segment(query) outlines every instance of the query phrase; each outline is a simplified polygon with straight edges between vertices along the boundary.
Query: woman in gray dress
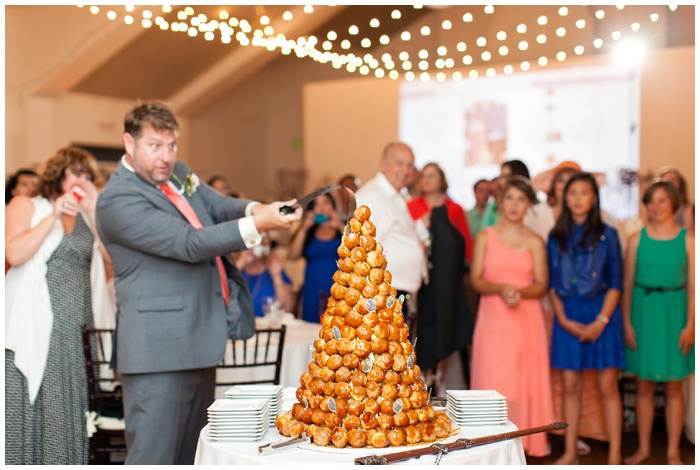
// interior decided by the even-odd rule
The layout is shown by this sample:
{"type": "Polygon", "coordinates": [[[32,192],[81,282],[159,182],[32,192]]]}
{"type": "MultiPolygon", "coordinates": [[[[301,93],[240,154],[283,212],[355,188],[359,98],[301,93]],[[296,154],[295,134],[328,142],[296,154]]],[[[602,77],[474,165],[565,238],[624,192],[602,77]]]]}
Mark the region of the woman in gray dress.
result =
{"type": "Polygon", "coordinates": [[[5,423],[5,464],[87,464],[89,449],[85,413],[88,408],[87,383],[81,333],[81,324],[93,325],[91,270],[94,261],[101,256],[93,229],[94,214],[97,192],[93,182],[99,174],[95,160],[90,154],[80,149],[68,147],[60,150],[48,160],[42,178],[42,195],[34,198],[15,196],[6,209],[6,258],[11,267],[6,276],[5,423]]]}

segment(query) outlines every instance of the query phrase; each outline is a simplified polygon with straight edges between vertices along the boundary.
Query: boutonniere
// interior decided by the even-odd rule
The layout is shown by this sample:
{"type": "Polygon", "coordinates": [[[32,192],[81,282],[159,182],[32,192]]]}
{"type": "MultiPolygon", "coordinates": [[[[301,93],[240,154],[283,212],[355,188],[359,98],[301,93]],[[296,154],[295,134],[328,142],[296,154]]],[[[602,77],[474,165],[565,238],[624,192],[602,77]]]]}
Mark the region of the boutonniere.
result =
{"type": "Polygon", "coordinates": [[[186,177],[184,183],[183,183],[175,173],[172,174],[172,178],[179,187],[178,192],[180,195],[185,194],[190,197],[195,193],[200,184],[200,181],[196,174],[191,171],[186,177]]]}

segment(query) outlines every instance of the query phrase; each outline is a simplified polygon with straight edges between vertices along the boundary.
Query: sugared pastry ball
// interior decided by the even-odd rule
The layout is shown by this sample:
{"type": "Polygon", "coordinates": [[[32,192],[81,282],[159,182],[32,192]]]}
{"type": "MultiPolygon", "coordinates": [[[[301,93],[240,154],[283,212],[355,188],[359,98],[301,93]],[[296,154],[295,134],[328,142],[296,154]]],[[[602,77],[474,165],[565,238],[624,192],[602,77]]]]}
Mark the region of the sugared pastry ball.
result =
{"type": "Polygon", "coordinates": [[[350,287],[351,287],[359,291],[363,290],[367,283],[367,282],[366,278],[357,274],[352,274],[350,277],[350,281],[349,283],[350,287]]]}
{"type": "Polygon", "coordinates": [[[370,270],[369,279],[370,282],[378,285],[379,284],[383,282],[385,282],[385,271],[375,267],[370,270]]]}
{"type": "Polygon", "coordinates": [[[421,437],[423,442],[433,442],[437,437],[433,424],[428,422],[422,422],[417,425],[418,430],[421,432],[421,437]]]}
{"type": "MultiPolygon", "coordinates": [[[[346,314],[345,319],[346,324],[353,328],[358,328],[361,324],[362,326],[362,315],[356,311],[352,310],[346,314]]],[[[398,338],[398,333],[397,336],[398,338]]]]}
{"type": "MultiPolygon", "coordinates": [[[[367,299],[373,298],[379,293],[379,289],[377,284],[373,282],[367,282],[362,289],[362,296],[367,299]]],[[[370,274],[371,276],[371,272],[370,270],[370,274]]]]}
{"type": "Polygon", "coordinates": [[[361,246],[357,246],[351,250],[351,259],[356,263],[365,261],[367,257],[367,251],[363,248],[361,246]]]}
{"type": "Polygon", "coordinates": [[[315,435],[314,433],[313,440],[314,444],[321,446],[327,446],[331,442],[331,438],[332,434],[331,430],[326,427],[319,426],[316,430],[315,435]]]}
{"type": "Polygon", "coordinates": [[[364,430],[360,429],[353,429],[348,432],[348,441],[352,447],[356,448],[365,447],[366,445],[366,436],[364,430]]]}
{"type": "Polygon", "coordinates": [[[326,413],[320,409],[317,409],[312,412],[312,422],[317,425],[320,425],[325,422],[325,417],[326,413]]]}
{"type": "Polygon", "coordinates": [[[355,369],[358,367],[360,360],[357,355],[356,355],[352,353],[348,353],[343,356],[343,365],[349,369],[355,369]]]}
{"type": "Polygon", "coordinates": [[[353,217],[357,219],[358,221],[363,222],[369,219],[371,215],[371,212],[368,206],[364,205],[361,205],[355,209],[354,214],[353,212],[353,217]]]}
{"type": "Polygon", "coordinates": [[[360,420],[358,416],[348,414],[343,421],[343,426],[346,430],[350,431],[350,430],[359,428],[360,426],[360,420]]]}
{"type": "Polygon", "coordinates": [[[389,430],[387,436],[389,440],[391,446],[396,447],[404,445],[405,441],[405,432],[403,428],[396,428],[389,430]]]}
{"type": "Polygon", "coordinates": [[[352,352],[353,348],[353,343],[351,339],[341,337],[341,339],[337,344],[338,353],[343,356],[345,356],[351,352],[352,352]]]}
{"type": "Polygon", "coordinates": [[[346,290],[344,297],[344,300],[351,306],[353,306],[358,303],[361,297],[361,293],[357,289],[350,287],[346,290]]]}
{"type": "Polygon", "coordinates": [[[356,338],[355,337],[355,328],[350,325],[344,325],[340,327],[340,334],[341,338],[344,338],[350,341],[351,341],[356,338]]]}
{"type": "MultiPolygon", "coordinates": [[[[353,264],[352,272],[360,275],[364,277],[368,276],[371,268],[367,261],[360,261],[362,262],[357,262],[353,264]]],[[[381,293],[381,288],[380,291],[381,293]]]]}
{"type": "Polygon", "coordinates": [[[377,429],[373,434],[369,444],[376,448],[381,448],[389,446],[389,441],[385,431],[382,429],[377,429]]]}
{"type": "Polygon", "coordinates": [[[434,422],[435,432],[438,438],[443,438],[448,436],[451,432],[452,424],[449,416],[443,412],[436,412],[434,422]]]}
{"type": "Polygon", "coordinates": [[[291,413],[293,418],[300,421],[302,420],[302,414],[305,409],[304,406],[299,403],[295,403],[292,407],[291,413]]]}
{"type": "Polygon", "coordinates": [[[284,436],[289,437],[290,433],[290,428],[293,418],[291,415],[291,410],[289,412],[279,415],[275,419],[275,425],[278,431],[284,436]]]}
{"type": "Polygon", "coordinates": [[[384,430],[388,430],[392,428],[393,426],[393,420],[392,416],[388,414],[381,413],[377,415],[377,418],[379,423],[379,427],[384,430]]]}
{"type": "Polygon", "coordinates": [[[381,267],[384,261],[384,257],[376,251],[369,251],[366,256],[366,262],[370,268],[376,268],[381,267]]]}
{"type": "Polygon", "coordinates": [[[362,224],[361,231],[362,235],[368,236],[372,236],[372,237],[376,236],[376,229],[375,225],[372,221],[368,220],[365,220],[362,224]]]}
{"type": "Polygon", "coordinates": [[[290,427],[290,436],[288,437],[297,437],[301,435],[305,430],[305,426],[306,427],[304,423],[299,421],[293,421],[290,427]]]}
{"type": "Polygon", "coordinates": [[[331,439],[334,446],[338,448],[344,448],[348,443],[348,438],[347,431],[341,427],[337,427],[333,430],[331,439]]]}
{"type": "Polygon", "coordinates": [[[326,415],[325,426],[329,429],[333,429],[340,426],[342,422],[341,418],[335,413],[329,412],[330,413],[326,413],[326,415]]]}
{"type": "Polygon", "coordinates": [[[353,261],[349,258],[341,258],[338,262],[338,266],[341,271],[349,273],[353,271],[353,267],[354,265],[353,261]]]}
{"type": "Polygon", "coordinates": [[[361,427],[366,430],[376,429],[378,425],[377,417],[373,414],[368,412],[364,412],[361,416],[361,427]]]}
{"type": "Polygon", "coordinates": [[[359,235],[361,231],[362,226],[362,222],[356,218],[351,218],[348,223],[351,229],[351,234],[346,234],[345,239],[346,245],[351,248],[357,247],[357,243],[353,242],[350,243],[356,243],[352,246],[347,244],[347,240],[350,235],[354,235],[359,244],[359,235]]]}
{"type": "Polygon", "coordinates": [[[377,242],[376,244],[376,239],[372,236],[361,235],[360,238],[360,246],[365,249],[366,252],[370,252],[375,250],[376,248],[377,242]]]}
{"type": "Polygon", "coordinates": [[[421,433],[415,425],[410,425],[405,428],[406,436],[405,440],[409,444],[415,444],[421,441],[421,433]]]}
{"type": "MultiPolygon", "coordinates": [[[[351,249],[346,246],[347,245],[341,244],[340,244],[337,250],[337,255],[338,253],[339,258],[345,258],[350,257],[351,253],[351,249]]],[[[335,279],[333,280],[337,282],[337,279],[333,278],[335,279]]]]}

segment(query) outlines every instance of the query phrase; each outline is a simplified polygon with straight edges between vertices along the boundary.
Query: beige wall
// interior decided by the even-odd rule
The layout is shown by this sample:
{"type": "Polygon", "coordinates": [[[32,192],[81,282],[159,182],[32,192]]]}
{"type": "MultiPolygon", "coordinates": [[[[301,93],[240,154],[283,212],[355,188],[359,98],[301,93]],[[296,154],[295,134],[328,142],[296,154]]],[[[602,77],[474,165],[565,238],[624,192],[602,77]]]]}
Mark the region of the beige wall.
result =
{"type": "Polygon", "coordinates": [[[187,147],[180,150],[191,156],[192,165],[205,180],[214,173],[221,173],[228,177],[233,188],[251,198],[264,201],[296,195],[303,187],[305,140],[302,129],[302,89],[305,84],[347,76],[348,74],[314,62],[283,56],[202,113],[192,117],[189,124],[190,141],[187,147]]]}
{"type": "Polygon", "coordinates": [[[642,77],[641,102],[640,172],[655,171],[661,166],[670,165],[678,167],[687,178],[690,199],[694,201],[695,187],[695,80],[694,76],[695,64],[694,47],[664,49],[653,54],[645,64],[642,77]]]}
{"type": "MultiPolygon", "coordinates": [[[[329,176],[354,171],[364,180],[375,174],[378,167],[378,159],[385,144],[398,137],[398,82],[361,79],[351,79],[340,81],[306,85],[304,100],[304,116],[306,149],[305,164],[310,170],[309,180],[316,186],[328,180],[329,176]]],[[[658,50],[650,54],[643,68],[641,78],[641,120],[640,171],[654,171],[664,165],[675,165],[687,176],[690,194],[694,194],[695,183],[694,60],[694,46],[658,50]]],[[[603,59],[567,60],[568,65],[595,64],[603,59]]]]}
{"type": "Polygon", "coordinates": [[[47,159],[59,148],[75,142],[104,146],[120,146],[123,126],[123,115],[132,102],[121,100],[70,93],[58,95],[42,95],[37,91],[43,83],[65,64],[76,60],[92,38],[99,34],[93,22],[77,21],[76,15],[61,15],[62,12],[72,11],[76,6],[65,6],[50,8],[35,6],[9,7],[5,8],[6,47],[5,66],[5,168],[8,173],[23,167],[34,167],[47,159]],[[43,25],[39,31],[36,25],[43,25]]]}

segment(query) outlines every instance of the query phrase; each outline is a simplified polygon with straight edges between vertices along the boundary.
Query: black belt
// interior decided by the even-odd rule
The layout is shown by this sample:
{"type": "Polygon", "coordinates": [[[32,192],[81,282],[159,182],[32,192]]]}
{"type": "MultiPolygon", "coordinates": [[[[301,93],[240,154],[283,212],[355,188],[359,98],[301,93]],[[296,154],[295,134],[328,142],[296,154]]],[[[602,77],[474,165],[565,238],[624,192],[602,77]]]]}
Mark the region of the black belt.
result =
{"type": "Polygon", "coordinates": [[[640,288],[644,290],[647,295],[651,293],[661,293],[672,292],[686,289],[686,285],[684,285],[673,287],[669,287],[647,286],[639,283],[635,283],[635,286],[640,288]]]}

